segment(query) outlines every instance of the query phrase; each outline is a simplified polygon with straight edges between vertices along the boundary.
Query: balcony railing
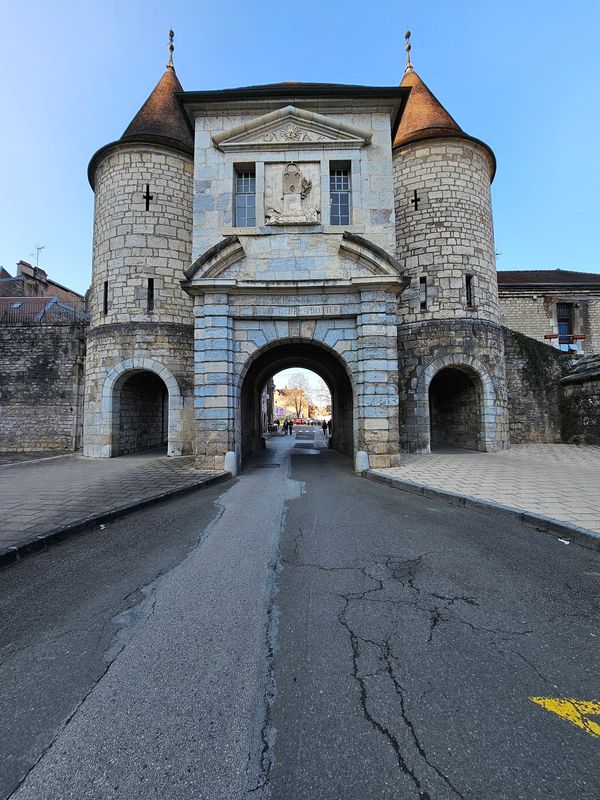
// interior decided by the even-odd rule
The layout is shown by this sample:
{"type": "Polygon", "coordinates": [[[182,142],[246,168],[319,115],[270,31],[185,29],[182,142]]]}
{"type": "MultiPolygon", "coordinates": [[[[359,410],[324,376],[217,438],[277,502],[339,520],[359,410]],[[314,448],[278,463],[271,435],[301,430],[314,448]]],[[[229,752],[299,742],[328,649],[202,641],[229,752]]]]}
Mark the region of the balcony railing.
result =
{"type": "Polygon", "coordinates": [[[550,344],[563,352],[568,352],[579,353],[583,352],[583,342],[586,338],[586,335],[582,334],[573,334],[567,335],[555,333],[545,334],[544,338],[550,344]]]}

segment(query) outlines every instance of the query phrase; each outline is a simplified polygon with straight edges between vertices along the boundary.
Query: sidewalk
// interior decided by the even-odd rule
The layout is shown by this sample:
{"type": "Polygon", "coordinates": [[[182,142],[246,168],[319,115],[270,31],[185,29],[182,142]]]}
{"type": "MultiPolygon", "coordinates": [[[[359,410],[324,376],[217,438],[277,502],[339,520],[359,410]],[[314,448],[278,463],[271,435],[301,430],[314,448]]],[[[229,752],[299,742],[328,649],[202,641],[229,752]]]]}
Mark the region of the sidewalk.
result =
{"type": "Polygon", "coordinates": [[[193,468],[193,456],[166,458],[153,450],[112,459],[93,459],[74,454],[56,458],[9,464],[0,467],[0,564],[17,560],[19,551],[31,551],[45,546],[44,540],[57,539],[165,498],[197,489],[227,479],[230,473],[200,471],[193,468]]]}
{"type": "Polygon", "coordinates": [[[513,446],[509,450],[497,453],[485,453],[449,448],[429,454],[402,456],[400,467],[369,470],[369,476],[375,478],[379,476],[399,482],[400,489],[404,483],[457,494],[467,498],[490,502],[600,533],[600,446],[582,446],[563,444],[527,444],[513,446]]]}

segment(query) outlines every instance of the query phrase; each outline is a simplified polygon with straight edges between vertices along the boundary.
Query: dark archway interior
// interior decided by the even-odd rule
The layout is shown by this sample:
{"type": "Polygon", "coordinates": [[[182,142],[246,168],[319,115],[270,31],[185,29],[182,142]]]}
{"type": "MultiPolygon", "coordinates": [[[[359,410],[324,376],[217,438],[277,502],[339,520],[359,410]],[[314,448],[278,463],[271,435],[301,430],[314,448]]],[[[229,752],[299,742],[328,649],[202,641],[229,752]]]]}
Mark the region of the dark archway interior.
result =
{"type": "Polygon", "coordinates": [[[431,442],[432,447],[449,446],[480,450],[481,434],[481,401],[480,380],[474,373],[472,378],[467,372],[456,368],[445,368],[436,374],[431,382],[429,390],[429,399],[431,442]]]}
{"type": "Polygon", "coordinates": [[[353,395],[351,382],[345,368],[341,362],[332,352],[312,343],[288,343],[277,345],[264,351],[252,364],[245,377],[241,392],[241,435],[242,457],[258,450],[262,445],[260,422],[260,395],[266,383],[273,375],[287,368],[305,368],[313,371],[323,379],[331,392],[333,429],[332,433],[331,446],[338,451],[349,455],[353,455],[353,395]]]}
{"type": "Polygon", "coordinates": [[[115,387],[115,392],[119,393],[118,402],[114,404],[119,414],[118,439],[116,454],[122,455],[161,446],[168,441],[168,394],[166,384],[155,374],[148,371],[139,371],[125,379],[123,383],[115,387]]]}

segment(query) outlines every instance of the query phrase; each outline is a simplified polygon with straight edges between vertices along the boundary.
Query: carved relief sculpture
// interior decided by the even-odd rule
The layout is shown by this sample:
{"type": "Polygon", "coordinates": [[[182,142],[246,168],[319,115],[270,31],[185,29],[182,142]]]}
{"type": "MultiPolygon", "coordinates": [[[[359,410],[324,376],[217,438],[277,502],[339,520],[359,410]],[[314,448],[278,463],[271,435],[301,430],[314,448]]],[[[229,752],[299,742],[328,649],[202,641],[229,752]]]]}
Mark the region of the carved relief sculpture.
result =
{"type": "MultiPolygon", "coordinates": [[[[304,175],[296,163],[290,162],[285,167],[279,183],[279,194],[273,186],[265,199],[265,216],[267,225],[316,224],[320,222],[320,204],[317,192],[313,192],[313,182],[308,176],[304,175]]],[[[273,165],[281,170],[282,165],[273,165]]]]}

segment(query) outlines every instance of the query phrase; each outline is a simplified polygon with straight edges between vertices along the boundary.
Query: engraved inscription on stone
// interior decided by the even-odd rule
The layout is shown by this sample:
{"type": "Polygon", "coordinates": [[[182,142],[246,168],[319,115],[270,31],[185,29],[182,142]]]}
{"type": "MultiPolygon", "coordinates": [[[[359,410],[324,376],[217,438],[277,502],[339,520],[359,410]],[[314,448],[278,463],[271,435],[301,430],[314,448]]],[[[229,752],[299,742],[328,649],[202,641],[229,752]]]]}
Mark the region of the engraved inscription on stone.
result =
{"type": "Polygon", "coordinates": [[[318,187],[320,186],[320,165],[316,163],[304,163],[299,165],[294,162],[290,162],[286,164],[266,164],[265,179],[265,215],[267,225],[317,224],[320,220],[320,200],[318,187]]]}

